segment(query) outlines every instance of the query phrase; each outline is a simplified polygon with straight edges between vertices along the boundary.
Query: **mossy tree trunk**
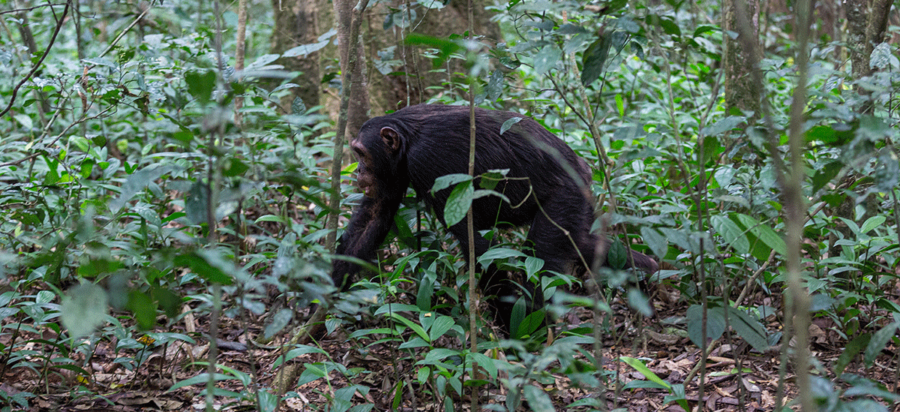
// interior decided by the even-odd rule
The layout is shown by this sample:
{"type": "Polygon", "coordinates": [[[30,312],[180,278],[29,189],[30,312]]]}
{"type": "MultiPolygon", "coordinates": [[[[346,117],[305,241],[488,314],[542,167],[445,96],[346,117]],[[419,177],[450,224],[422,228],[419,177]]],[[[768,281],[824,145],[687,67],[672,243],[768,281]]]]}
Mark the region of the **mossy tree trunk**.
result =
{"type": "MultiPolygon", "coordinates": [[[[318,3],[314,1],[302,0],[272,0],[274,13],[275,25],[272,35],[270,53],[282,53],[288,50],[301,45],[315,43],[320,34],[318,14],[318,3]]],[[[319,52],[314,52],[306,56],[288,57],[283,57],[276,62],[283,65],[287,71],[298,71],[303,73],[290,81],[300,86],[291,90],[292,94],[282,102],[281,106],[286,113],[291,113],[291,104],[295,98],[300,98],[306,107],[312,107],[320,104],[320,89],[321,77],[319,67],[319,52]]],[[[280,82],[269,85],[271,89],[276,87],[280,82]]]]}
{"type": "Polygon", "coordinates": [[[740,115],[742,111],[752,111],[753,115],[747,123],[751,124],[760,117],[760,96],[759,91],[763,86],[754,84],[751,64],[760,60],[758,56],[752,56],[751,53],[758,53],[759,33],[759,0],[725,0],[723,5],[724,15],[725,42],[722,62],[724,71],[724,88],[726,109],[729,114],[740,115]],[[739,38],[745,35],[749,38],[739,38]]]}

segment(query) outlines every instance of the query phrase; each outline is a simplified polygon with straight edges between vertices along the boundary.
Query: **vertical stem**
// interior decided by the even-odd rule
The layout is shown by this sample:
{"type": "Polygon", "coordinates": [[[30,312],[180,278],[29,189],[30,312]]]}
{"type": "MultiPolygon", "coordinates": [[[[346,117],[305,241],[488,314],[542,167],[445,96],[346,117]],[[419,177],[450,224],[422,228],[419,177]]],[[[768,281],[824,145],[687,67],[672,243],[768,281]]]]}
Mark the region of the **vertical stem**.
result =
{"type": "Polygon", "coordinates": [[[335,138],[331,175],[332,183],[331,187],[332,191],[329,203],[331,209],[326,226],[328,232],[325,245],[329,252],[334,253],[337,233],[337,224],[340,213],[341,187],[341,176],[344,142],[348,121],[349,102],[355,67],[358,63],[359,29],[362,21],[361,16],[368,4],[369,0],[361,0],[353,10],[351,18],[349,53],[347,71],[342,83],[341,94],[341,101],[338,128],[335,138]]]}
{"type": "MultiPolygon", "coordinates": [[[[470,350],[473,354],[477,352],[477,298],[475,269],[476,267],[473,208],[470,205],[467,216],[468,257],[469,275],[469,312],[470,334],[470,350]]],[[[473,177],[472,184],[474,184],[476,145],[476,129],[474,97],[475,93],[475,79],[469,75],[469,93],[470,137],[468,170],[468,174],[473,177]]],[[[474,9],[473,0],[468,0],[468,24],[469,40],[473,39],[473,29],[474,9]]],[[[478,411],[479,393],[477,385],[473,385],[470,411],[478,411]]],[[[477,363],[473,361],[471,371],[470,379],[477,379],[477,363]]]]}
{"type": "Polygon", "coordinates": [[[798,69],[797,83],[795,87],[791,109],[790,138],[791,175],[786,179],[784,192],[787,218],[787,253],[788,285],[793,311],[787,315],[794,318],[794,334],[796,338],[796,352],[795,367],[799,394],[803,412],[813,412],[816,407],[812,395],[809,372],[810,360],[808,345],[809,309],[809,296],[803,285],[800,257],[805,205],[801,185],[804,174],[803,150],[805,145],[803,127],[806,98],[809,28],[812,15],[813,0],[799,0],[795,6],[795,24],[798,41],[796,62],[798,69]]]}
{"type": "MultiPolygon", "coordinates": [[[[705,260],[704,237],[699,239],[700,252],[699,257],[699,282],[701,298],[702,310],[701,331],[700,372],[698,390],[698,400],[702,404],[704,397],[707,356],[707,351],[708,345],[707,341],[708,333],[707,327],[708,317],[708,305],[705,268],[705,260]]],[[[685,384],[691,383],[686,381],[685,384]]]]}
{"type": "MultiPolygon", "coordinates": [[[[235,71],[239,72],[243,70],[245,66],[245,50],[246,28],[248,15],[247,10],[247,0],[239,0],[238,5],[238,24],[236,38],[235,65],[235,71]]],[[[234,122],[238,129],[242,129],[242,115],[240,111],[244,102],[243,96],[235,96],[234,103],[234,122]]]]}

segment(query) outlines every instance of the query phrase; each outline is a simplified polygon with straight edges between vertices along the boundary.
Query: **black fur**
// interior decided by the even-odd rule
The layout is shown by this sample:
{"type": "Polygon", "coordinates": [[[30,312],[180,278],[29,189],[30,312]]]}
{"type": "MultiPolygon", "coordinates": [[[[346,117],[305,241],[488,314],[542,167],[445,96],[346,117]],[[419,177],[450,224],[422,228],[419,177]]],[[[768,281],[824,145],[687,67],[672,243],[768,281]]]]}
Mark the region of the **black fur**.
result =
{"type": "MultiPolygon", "coordinates": [[[[500,221],[514,226],[531,225],[527,240],[533,255],[544,260],[544,270],[564,272],[583,261],[592,264],[599,237],[589,232],[594,218],[592,203],[586,191],[590,184],[591,172],[588,166],[561,140],[533,120],[511,112],[476,109],[476,142],[475,175],[497,169],[508,169],[507,178],[494,189],[508,197],[510,204],[495,196],[480,197],[473,202],[474,227],[476,231],[488,229],[500,221]],[[523,118],[501,136],[500,131],[502,124],[513,116],[523,118]]],[[[356,257],[366,261],[374,261],[376,250],[388,233],[407,187],[411,185],[440,221],[444,222],[444,207],[453,187],[430,194],[436,179],[447,174],[467,173],[469,153],[469,108],[464,106],[418,105],[367,121],[350,145],[359,159],[358,182],[367,195],[356,210],[340,241],[336,254],[356,257]]],[[[481,286],[486,295],[497,295],[500,299],[492,304],[502,324],[508,328],[509,316],[517,289],[492,267],[482,274],[481,286]]],[[[345,261],[336,261],[332,274],[335,284],[345,289],[348,285],[347,277],[362,271],[358,265],[345,261]]],[[[468,252],[466,218],[449,228],[464,252],[468,252]]],[[[643,254],[632,251],[634,266],[651,273],[658,270],[657,262],[643,254]]],[[[475,251],[479,256],[490,247],[490,241],[475,235],[475,251]]],[[[542,304],[542,298],[538,292],[534,297],[535,304],[542,304]]]]}

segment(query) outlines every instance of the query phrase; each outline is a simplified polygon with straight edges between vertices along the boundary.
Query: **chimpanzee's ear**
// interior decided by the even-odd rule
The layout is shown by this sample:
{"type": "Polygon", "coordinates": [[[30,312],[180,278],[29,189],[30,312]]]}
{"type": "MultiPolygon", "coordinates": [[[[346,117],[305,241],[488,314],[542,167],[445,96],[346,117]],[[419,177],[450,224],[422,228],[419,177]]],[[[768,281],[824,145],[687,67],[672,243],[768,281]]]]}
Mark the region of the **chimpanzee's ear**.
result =
{"type": "Polygon", "coordinates": [[[397,131],[390,127],[383,127],[380,132],[380,136],[381,136],[384,142],[392,152],[396,152],[399,148],[400,144],[400,137],[397,131]]]}

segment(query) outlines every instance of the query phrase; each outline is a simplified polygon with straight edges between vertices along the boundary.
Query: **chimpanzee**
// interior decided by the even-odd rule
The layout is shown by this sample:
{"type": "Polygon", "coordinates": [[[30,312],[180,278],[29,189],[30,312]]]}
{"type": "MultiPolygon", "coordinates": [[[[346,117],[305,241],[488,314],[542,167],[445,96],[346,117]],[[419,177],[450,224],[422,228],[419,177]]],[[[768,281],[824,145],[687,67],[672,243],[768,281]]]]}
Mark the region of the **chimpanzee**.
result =
{"type": "MultiPolygon", "coordinates": [[[[516,226],[531,224],[527,242],[533,255],[544,260],[543,270],[565,272],[573,264],[593,262],[599,237],[589,232],[594,219],[593,208],[586,191],[591,179],[590,168],[565,143],[533,120],[511,112],[475,109],[476,133],[475,175],[480,175],[491,170],[508,169],[507,177],[493,189],[509,198],[508,204],[498,196],[482,196],[473,202],[474,230],[486,230],[500,223],[516,226]],[[501,135],[501,126],[511,117],[522,118],[501,135]]],[[[445,206],[452,188],[430,193],[436,179],[447,174],[467,173],[470,141],[469,107],[421,104],[367,121],[350,145],[358,160],[357,183],[365,195],[340,240],[336,253],[370,261],[376,258],[376,250],[392,227],[395,215],[410,185],[443,224],[445,206]]],[[[492,304],[499,322],[509,331],[508,323],[517,288],[493,267],[483,272],[480,286],[485,294],[499,297],[492,304]]],[[[334,264],[332,279],[339,288],[346,289],[350,282],[346,278],[361,271],[360,265],[338,259],[334,264]]],[[[658,269],[657,262],[644,254],[632,252],[628,264],[652,273],[658,269]]],[[[464,218],[449,229],[459,242],[464,253],[468,252],[467,222],[464,218]]],[[[475,236],[475,253],[480,256],[489,248],[490,242],[481,236],[475,236]]],[[[538,292],[534,296],[535,304],[542,305],[543,299],[538,292]]]]}

